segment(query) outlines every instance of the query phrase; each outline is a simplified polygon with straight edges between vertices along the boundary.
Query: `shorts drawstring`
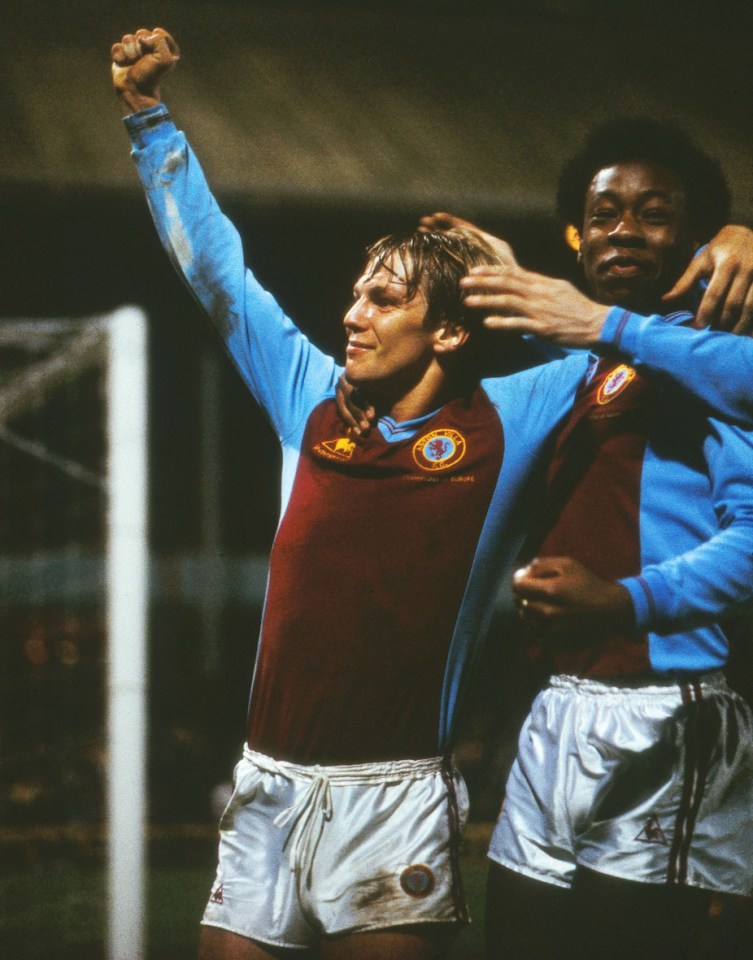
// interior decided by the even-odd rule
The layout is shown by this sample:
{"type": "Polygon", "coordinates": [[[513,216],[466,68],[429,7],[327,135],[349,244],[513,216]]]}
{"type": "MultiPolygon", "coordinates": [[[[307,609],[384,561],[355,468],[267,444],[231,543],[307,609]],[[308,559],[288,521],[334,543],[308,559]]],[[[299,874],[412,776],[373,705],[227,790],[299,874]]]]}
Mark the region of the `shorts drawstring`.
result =
{"type": "Polygon", "coordinates": [[[283,846],[284,851],[292,841],[290,852],[291,871],[297,872],[301,878],[305,877],[307,887],[311,886],[311,872],[314,856],[326,822],[331,821],[333,812],[330,781],[327,773],[318,766],[312,768],[313,776],[307,788],[292,805],[276,817],[273,822],[275,826],[281,829],[292,821],[294,822],[283,846]]]}

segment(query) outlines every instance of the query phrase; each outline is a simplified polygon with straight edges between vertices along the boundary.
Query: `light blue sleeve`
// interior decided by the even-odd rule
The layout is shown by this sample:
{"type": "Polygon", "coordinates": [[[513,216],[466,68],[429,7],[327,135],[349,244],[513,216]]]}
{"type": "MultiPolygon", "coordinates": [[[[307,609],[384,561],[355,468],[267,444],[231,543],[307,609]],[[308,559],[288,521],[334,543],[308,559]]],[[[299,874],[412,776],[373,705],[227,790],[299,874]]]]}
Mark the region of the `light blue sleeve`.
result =
{"type": "MultiPolygon", "coordinates": [[[[719,531],[705,542],[668,560],[644,567],[639,576],[624,579],[620,581],[631,593],[639,629],[668,634],[714,622],[724,615],[738,612],[753,599],[753,434],[738,427],[710,419],[703,449],[707,467],[712,501],[719,531]]],[[[686,509],[693,510],[691,502],[686,509]]]]}
{"type": "Polygon", "coordinates": [[[526,341],[538,354],[543,362],[544,361],[563,359],[570,355],[581,352],[579,349],[564,347],[531,334],[523,334],[522,339],[526,341]]]}
{"type": "Polygon", "coordinates": [[[614,306],[608,313],[600,339],[601,346],[615,350],[636,368],[662,374],[686,391],[698,397],[706,404],[711,415],[745,427],[753,427],[753,342],[751,338],[706,329],[700,330],[678,325],[658,315],[645,317],[614,306]]]}
{"type": "Polygon", "coordinates": [[[176,129],[164,104],[124,118],[132,144],[132,152],[159,236],[170,259],[221,336],[227,350],[251,392],[267,414],[280,439],[289,440],[296,431],[300,432],[314,406],[333,391],[341,370],[332,359],[313,346],[284,313],[271,294],[264,290],[245,264],[242,241],[235,227],[222,213],[212,195],[199,164],[183,134],[176,129]]]}
{"type": "Polygon", "coordinates": [[[502,377],[485,379],[482,384],[488,395],[499,410],[505,437],[505,459],[510,454],[513,444],[520,449],[520,456],[540,457],[542,445],[571,410],[577,388],[589,368],[591,357],[584,351],[577,351],[562,359],[554,360],[521,372],[502,377]]]}

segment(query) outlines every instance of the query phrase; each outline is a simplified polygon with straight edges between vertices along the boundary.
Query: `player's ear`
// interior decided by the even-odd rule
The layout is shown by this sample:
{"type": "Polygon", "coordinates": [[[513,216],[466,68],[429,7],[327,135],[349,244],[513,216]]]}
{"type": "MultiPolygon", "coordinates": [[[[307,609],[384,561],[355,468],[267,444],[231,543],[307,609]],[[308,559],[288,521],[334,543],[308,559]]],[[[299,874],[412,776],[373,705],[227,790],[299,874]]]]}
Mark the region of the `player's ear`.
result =
{"type": "Polygon", "coordinates": [[[578,229],[572,224],[568,224],[565,228],[564,235],[567,245],[576,252],[577,258],[577,262],[580,263],[582,259],[581,249],[581,238],[578,229]]]}
{"type": "Polygon", "coordinates": [[[461,325],[449,322],[443,322],[434,332],[434,349],[435,353],[449,353],[459,349],[465,344],[469,336],[469,331],[461,325]]]}

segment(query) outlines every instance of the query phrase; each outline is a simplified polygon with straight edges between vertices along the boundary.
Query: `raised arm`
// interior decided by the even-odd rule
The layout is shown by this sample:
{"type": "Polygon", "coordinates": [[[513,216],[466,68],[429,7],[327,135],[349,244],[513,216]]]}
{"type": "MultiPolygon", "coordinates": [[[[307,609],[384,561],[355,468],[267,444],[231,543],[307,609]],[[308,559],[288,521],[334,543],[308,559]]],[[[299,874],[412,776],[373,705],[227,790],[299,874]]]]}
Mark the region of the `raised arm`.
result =
{"type": "Polygon", "coordinates": [[[133,147],[132,152],[160,239],[170,259],[218,331],[230,355],[256,399],[262,405],[282,440],[302,425],[308,412],[322,397],[332,392],[340,370],[332,359],[311,345],[246,267],[241,238],[231,222],[222,213],[210,191],[202,170],[183,134],[176,129],[160,97],[159,85],[178,60],[178,47],[165,30],[140,30],[113,46],[113,81],[125,113],[125,122],[133,147]]]}
{"type": "Polygon", "coordinates": [[[127,34],[111,48],[113,85],[123,112],[126,116],[155,106],[161,102],[160,84],[165,77],[171,73],[180,58],[180,52],[177,44],[170,34],[162,28],[147,29],[142,27],[133,34],[127,34]]]}

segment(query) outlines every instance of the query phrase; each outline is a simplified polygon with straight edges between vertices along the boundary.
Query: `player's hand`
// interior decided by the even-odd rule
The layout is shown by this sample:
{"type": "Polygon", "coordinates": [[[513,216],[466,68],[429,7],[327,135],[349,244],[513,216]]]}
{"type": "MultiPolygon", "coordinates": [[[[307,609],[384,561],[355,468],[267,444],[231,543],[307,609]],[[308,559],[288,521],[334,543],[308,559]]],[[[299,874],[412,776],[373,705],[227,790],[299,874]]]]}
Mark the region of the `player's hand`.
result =
{"type": "Polygon", "coordinates": [[[635,628],[634,611],[630,595],[626,588],[614,581],[606,580],[593,574],[577,561],[568,557],[548,557],[534,560],[526,567],[516,572],[513,578],[513,591],[519,616],[543,640],[577,640],[585,634],[592,638],[602,635],[627,631],[632,632],[635,628]]]}
{"type": "Polygon", "coordinates": [[[113,84],[125,113],[132,113],[161,102],[160,83],[174,68],[180,57],[178,45],[169,33],[160,27],[150,30],[143,28],[132,34],[124,35],[120,42],[114,44],[111,50],[113,84]]]}
{"type": "Polygon", "coordinates": [[[445,212],[437,212],[420,218],[418,229],[423,232],[452,232],[471,236],[486,243],[492,250],[502,264],[511,265],[516,265],[517,261],[509,244],[503,240],[481,229],[472,223],[445,212]]]}
{"type": "Polygon", "coordinates": [[[366,400],[357,388],[346,379],[343,373],[338,380],[335,397],[337,410],[341,419],[356,437],[367,438],[376,417],[375,408],[366,400]]]}
{"type": "Polygon", "coordinates": [[[695,318],[695,327],[709,326],[739,334],[753,335],[753,231],[743,226],[729,225],[724,227],[692,261],[672,289],[665,294],[663,299],[668,300],[685,295],[702,279],[710,280],[695,318]]]}
{"type": "Polygon", "coordinates": [[[465,302],[468,307],[477,308],[486,314],[483,324],[492,329],[511,332],[532,334],[562,346],[588,348],[597,345],[609,308],[592,301],[567,281],[548,277],[514,266],[485,266],[474,267],[460,282],[466,293],[465,302]]]}

